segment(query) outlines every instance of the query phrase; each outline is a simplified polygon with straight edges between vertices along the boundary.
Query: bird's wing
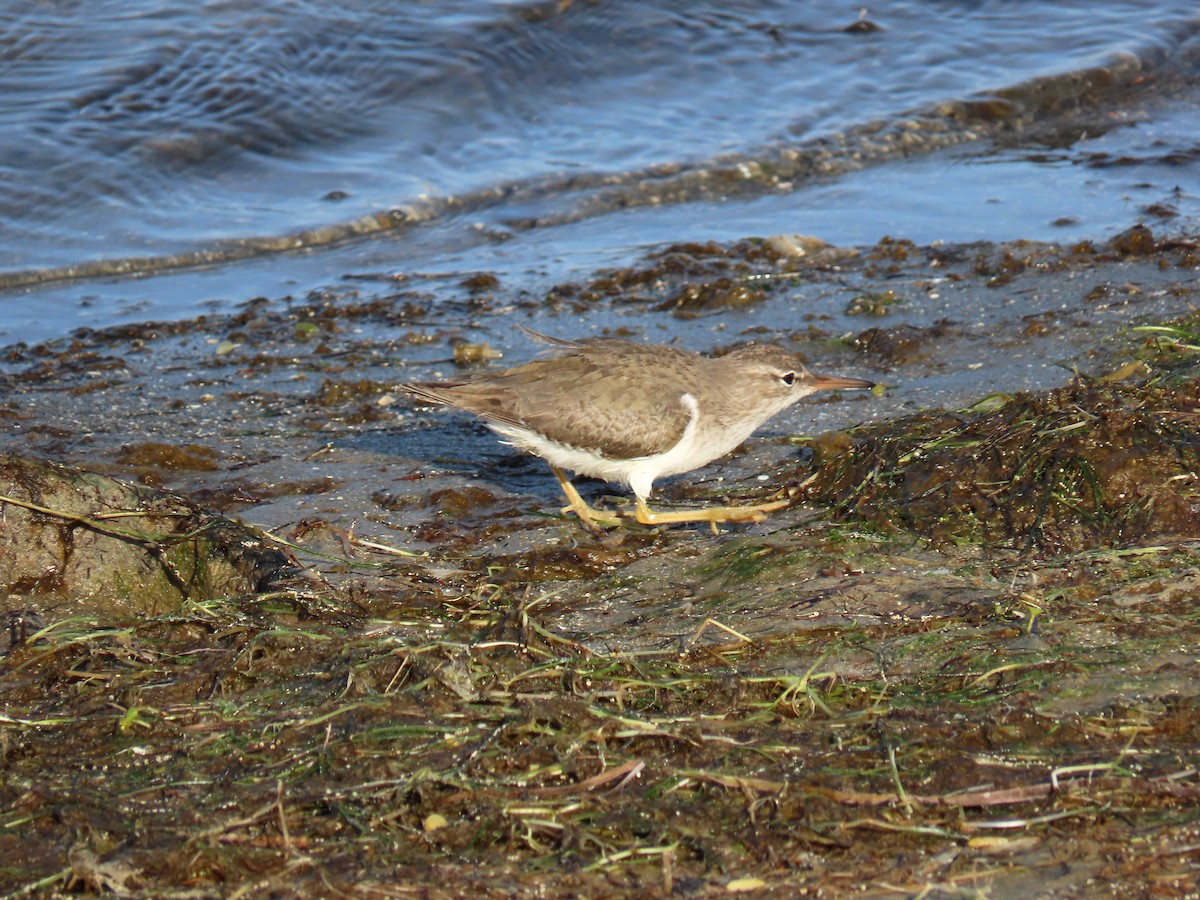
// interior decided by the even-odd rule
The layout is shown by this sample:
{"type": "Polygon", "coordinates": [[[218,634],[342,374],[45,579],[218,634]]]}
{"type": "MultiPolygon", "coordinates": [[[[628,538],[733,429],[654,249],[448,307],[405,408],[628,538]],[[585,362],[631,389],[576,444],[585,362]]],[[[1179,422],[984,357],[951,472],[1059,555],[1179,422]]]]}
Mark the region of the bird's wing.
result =
{"type": "Polygon", "coordinates": [[[517,327],[535,341],[555,347],[573,349],[578,349],[586,342],[575,340],[558,338],[525,326],[518,323],[517,327]]]}
{"type": "Polygon", "coordinates": [[[501,389],[491,387],[485,379],[455,382],[402,383],[398,387],[406,392],[430,403],[455,407],[479,415],[487,421],[527,428],[519,417],[508,412],[508,399],[501,389]]]}
{"type": "Polygon", "coordinates": [[[639,369],[657,349],[619,342],[600,341],[581,344],[565,355],[536,360],[513,369],[457,383],[402,385],[409,392],[428,401],[454,406],[473,413],[490,422],[532,430],[557,443],[598,452],[609,458],[625,459],[663,453],[680,440],[693,414],[681,399],[686,390],[667,384],[648,389],[639,369]]]}
{"type": "Polygon", "coordinates": [[[428,382],[413,382],[397,385],[400,389],[420,399],[439,405],[454,405],[451,390],[461,385],[464,382],[444,382],[440,383],[428,382]]]}

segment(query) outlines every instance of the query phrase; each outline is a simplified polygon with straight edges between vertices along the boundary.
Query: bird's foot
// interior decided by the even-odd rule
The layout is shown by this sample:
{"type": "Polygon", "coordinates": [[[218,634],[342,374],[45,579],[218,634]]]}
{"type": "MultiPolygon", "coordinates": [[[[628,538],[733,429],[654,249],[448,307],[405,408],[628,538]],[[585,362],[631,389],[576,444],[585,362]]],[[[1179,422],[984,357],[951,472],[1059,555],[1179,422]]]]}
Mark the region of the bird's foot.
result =
{"type": "Polygon", "coordinates": [[[550,466],[559,483],[569,504],[561,509],[562,514],[574,513],[584,526],[595,536],[601,536],[605,529],[618,527],[621,523],[619,518],[616,514],[603,512],[591,506],[585,501],[571,482],[562,471],[554,466],[550,466]]]}
{"type": "Polygon", "coordinates": [[[573,513],[588,530],[597,536],[602,535],[606,529],[615,528],[621,526],[621,520],[617,514],[604,512],[589,505],[584,502],[577,506],[571,503],[561,508],[560,512],[564,515],[573,513]]]}
{"type": "Polygon", "coordinates": [[[756,505],[717,507],[677,510],[658,512],[651,510],[644,501],[639,499],[635,516],[638,522],[644,525],[654,525],[687,522],[708,522],[714,533],[719,533],[718,525],[725,523],[754,523],[764,521],[770,513],[790,505],[790,500],[784,499],[756,505]]]}

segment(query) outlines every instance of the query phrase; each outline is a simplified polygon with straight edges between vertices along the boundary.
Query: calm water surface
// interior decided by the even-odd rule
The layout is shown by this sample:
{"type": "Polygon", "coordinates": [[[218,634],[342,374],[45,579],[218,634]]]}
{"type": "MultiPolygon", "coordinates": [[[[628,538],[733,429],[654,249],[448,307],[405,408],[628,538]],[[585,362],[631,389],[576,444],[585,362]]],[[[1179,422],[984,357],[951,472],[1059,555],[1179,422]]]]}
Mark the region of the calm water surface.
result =
{"type": "Polygon", "coordinates": [[[662,241],[798,231],[857,245],[889,234],[921,240],[1100,235],[1125,226],[1172,189],[1182,222],[1194,213],[1199,188],[1196,77],[1200,15],[1186,2],[1004,0],[887,2],[866,10],[875,31],[846,30],[859,18],[859,5],[822,2],[491,2],[468,0],[234,3],[17,0],[0,9],[0,280],[0,339],[21,340],[126,318],[190,315],[209,304],[308,289],[362,267],[542,268],[551,279],[591,265],[628,260],[637,249],[662,241]],[[1167,91],[1091,113],[1099,126],[1014,141],[966,141],[863,160],[863,136],[944,102],[976,99],[1029,81],[1136,58],[1167,91]],[[767,179],[727,193],[702,186],[708,172],[815,153],[816,147],[836,163],[824,176],[767,179]],[[138,280],[96,277],[120,272],[142,275],[138,280]],[[421,228],[379,229],[398,220],[421,228]]]}

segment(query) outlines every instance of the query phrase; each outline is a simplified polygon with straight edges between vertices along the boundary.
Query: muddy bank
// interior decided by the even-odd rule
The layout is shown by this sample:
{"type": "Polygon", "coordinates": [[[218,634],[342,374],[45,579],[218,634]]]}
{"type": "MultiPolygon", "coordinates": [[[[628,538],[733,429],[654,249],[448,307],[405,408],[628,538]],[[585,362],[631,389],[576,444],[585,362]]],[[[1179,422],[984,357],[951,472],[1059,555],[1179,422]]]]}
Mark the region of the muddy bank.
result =
{"type": "MultiPolygon", "coordinates": [[[[10,449],[160,488],[284,538],[307,570],[265,593],[236,589],[193,598],[165,613],[61,618],[35,583],[8,596],[5,611],[25,610],[0,671],[1,889],[19,897],[66,891],[152,896],[335,896],[343,893],[668,895],[985,893],[997,897],[1191,891],[1200,740],[1196,458],[1196,242],[1135,229],[1107,246],[915,246],[894,240],[857,252],[790,239],[672,247],[635,266],[535,297],[493,279],[470,279],[450,302],[407,283],[359,279],[338,296],[250,301],[239,315],[82,333],[52,344],[6,348],[1,409],[10,449]],[[595,540],[559,512],[558,488],[540,461],[512,455],[468,418],[410,409],[392,385],[531,352],[510,329],[514,319],[569,337],[605,331],[719,351],[750,340],[780,341],[805,354],[816,369],[882,380],[882,394],[801,405],[724,462],[662,487],[666,506],[794,496],[798,503],[765,522],[713,535],[703,528],[625,529],[595,540]]],[[[622,505],[622,492],[591,485],[591,500],[622,505]]]]}

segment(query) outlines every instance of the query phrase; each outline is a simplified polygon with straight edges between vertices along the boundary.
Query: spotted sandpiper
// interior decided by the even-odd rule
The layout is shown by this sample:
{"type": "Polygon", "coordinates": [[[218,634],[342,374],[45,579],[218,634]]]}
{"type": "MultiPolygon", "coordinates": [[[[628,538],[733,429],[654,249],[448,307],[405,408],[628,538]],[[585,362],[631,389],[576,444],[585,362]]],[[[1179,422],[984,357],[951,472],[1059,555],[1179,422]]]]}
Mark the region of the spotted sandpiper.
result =
{"type": "Polygon", "coordinates": [[[809,394],[822,389],[867,389],[874,384],[860,379],[818,375],[808,371],[797,356],[775,345],[753,345],[714,359],[673,346],[640,344],[617,339],[562,340],[525,329],[535,338],[555,346],[562,352],[511,368],[452,382],[402,384],[401,388],[423,400],[475,413],[510,444],[546,459],[573,511],[592,532],[618,523],[616,516],[594,509],[584,501],[563,470],[630,486],[636,498],[636,521],[646,525],[691,522],[756,522],[789,503],[785,499],[761,504],[655,512],[647,504],[655,480],[696,469],[734,450],[768,419],[809,394]]]}

